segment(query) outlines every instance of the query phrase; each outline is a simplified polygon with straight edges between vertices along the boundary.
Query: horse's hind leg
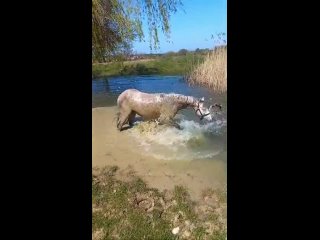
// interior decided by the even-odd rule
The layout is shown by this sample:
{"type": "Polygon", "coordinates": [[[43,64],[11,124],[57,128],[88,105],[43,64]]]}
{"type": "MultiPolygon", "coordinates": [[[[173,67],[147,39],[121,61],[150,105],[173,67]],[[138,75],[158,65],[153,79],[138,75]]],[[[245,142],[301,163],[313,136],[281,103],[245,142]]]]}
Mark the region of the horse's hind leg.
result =
{"type": "Polygon", "coordinates": [[[134,121],[136,114],[136,113],[137,112],[133,111],[129,114],[128,121],[129,125],[132,126],[133,126],[134,121]]]}
{"type": "Polygon", "coordinates": [[[122,131],[120,130],[122,130],[122,126],[127,123],[129,116],[131,113],[132,112],[128,110],[124,111],[126,110],[122,110],[119,115],[117,125],[118,130],[122,131]]]}

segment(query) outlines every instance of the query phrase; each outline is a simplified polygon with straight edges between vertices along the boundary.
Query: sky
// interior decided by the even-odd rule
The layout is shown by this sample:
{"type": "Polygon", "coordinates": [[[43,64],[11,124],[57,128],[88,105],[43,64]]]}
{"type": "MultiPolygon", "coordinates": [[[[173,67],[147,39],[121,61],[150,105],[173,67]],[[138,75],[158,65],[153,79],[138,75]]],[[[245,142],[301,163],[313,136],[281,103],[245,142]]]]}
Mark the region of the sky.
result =
{"type": "MultiPolygon", "coordinates": [[[[179,10],[177,13],[172,15],[170,21],[171,29],[170,40],[169,38],[170,44],[159,28],[159,32],[160,49],[156,51],[152,53],[164,53],[170,51],[177,51],[181,49],[194,50],[197,48],[213,48],[214,44],[213,40],[211,38],[211,34],[215,35],[222,32],[227,34],[227,0],[182,0],[183,6],[183,10],[179,10]]],[[[143,28],[145,36],[145,42],[134,42],[133,46],[133,50],[138,53],[150,53],[149,40],[147,25],[144,22],[143,28]]]]}

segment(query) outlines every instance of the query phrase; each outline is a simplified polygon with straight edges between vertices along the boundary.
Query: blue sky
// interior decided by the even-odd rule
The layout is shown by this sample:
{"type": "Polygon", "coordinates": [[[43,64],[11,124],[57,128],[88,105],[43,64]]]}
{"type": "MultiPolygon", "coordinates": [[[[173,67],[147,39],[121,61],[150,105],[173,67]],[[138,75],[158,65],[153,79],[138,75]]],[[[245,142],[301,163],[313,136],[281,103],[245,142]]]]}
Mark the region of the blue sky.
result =
{"type": "MultiPolygon", "coordinates": [[[[171,31],[169,43],[166,38],[162,33],[159,34],[160,48],[157,52],[161,53],[171,51],[177,51],[183,48],[190,50],[194,50],[197,48],[212,48],[214,45],[211,35],[221,32],[227,33],[227,0],[182,0],[183,4],[183,8],[185,11],[180,10],[175,14],[171,16],[171,31]]],[[[146,24],[143,28],[145,35],[145,42],[135,42],[133,46],[134,50],[138,53],[150,53],[148,32],[146,24]]]]}

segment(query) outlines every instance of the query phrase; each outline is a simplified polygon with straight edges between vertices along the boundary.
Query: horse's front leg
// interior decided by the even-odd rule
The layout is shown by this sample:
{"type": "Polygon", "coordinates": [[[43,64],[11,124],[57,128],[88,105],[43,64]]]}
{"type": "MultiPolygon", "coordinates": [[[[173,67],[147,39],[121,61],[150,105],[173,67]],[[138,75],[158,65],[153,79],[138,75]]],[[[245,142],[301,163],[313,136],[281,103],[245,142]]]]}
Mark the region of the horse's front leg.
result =
{"type": "Polygon", "coordinates": [[[158,125],[167,125],[175,127],[180,130],[182,129],[179,124],[174,121],[173,118],[164,118],[160,116],[159,118],[155,120],[158,125]]]}
{"type": "Polygon", "coordinates": [[[169,123],[170,125],[175,127],[176,128],[180,130],[182,130],[181,126],[177,123],[175,121],[171,120],[169,123]]]}

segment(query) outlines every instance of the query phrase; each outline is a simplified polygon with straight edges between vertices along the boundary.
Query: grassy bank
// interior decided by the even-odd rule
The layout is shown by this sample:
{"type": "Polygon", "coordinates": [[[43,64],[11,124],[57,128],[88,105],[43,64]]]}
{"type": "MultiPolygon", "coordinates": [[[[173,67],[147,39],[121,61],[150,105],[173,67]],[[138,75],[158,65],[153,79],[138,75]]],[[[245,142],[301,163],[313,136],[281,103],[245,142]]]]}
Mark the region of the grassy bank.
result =
{"type": "Polygon", "coordinates": [[[149,59],[133,61],[121,62],[123,63],[117,62],[102,64],[92,64],[92,74],[94,78],[114,76],[129,75],[153,75],[151,74],[160,75],[185,75],[193,65],[203,62],[204,55],[192,53],[189,53],[185,55],[175,56],[166,56],[166,55],[149,59]]]}
{"type": "Polygon", "coordinates": [[[223,46],[225,47],[220,47],[215,49],[208,54],[207,55],[202,63],[198,65],[195,65],[188,75],[187,78],[189,82],[193,84],[205,86],[217,92],[227,92],[227,46],[223,46]]]}
{"type": "Polygon", "coordinates": [[[148,187],[145,182],[136,176],[134,172],[130,172],[125,180],[117,178],[117,167],[106,167],[105,169],[93,169],[92,194],[93,213],[92,226],[92,240],[109,239],[150,239],[154,240],[159,239],[207,239],[226,240],[226,194],[221,191],[216,191],[208,189],[203,192],[203,200],[199,202],[195,202],[191,201],[187,189],[181,186],[176,186],[173,191],[167,191],[161,192],[156,189],[148,187]]]}

